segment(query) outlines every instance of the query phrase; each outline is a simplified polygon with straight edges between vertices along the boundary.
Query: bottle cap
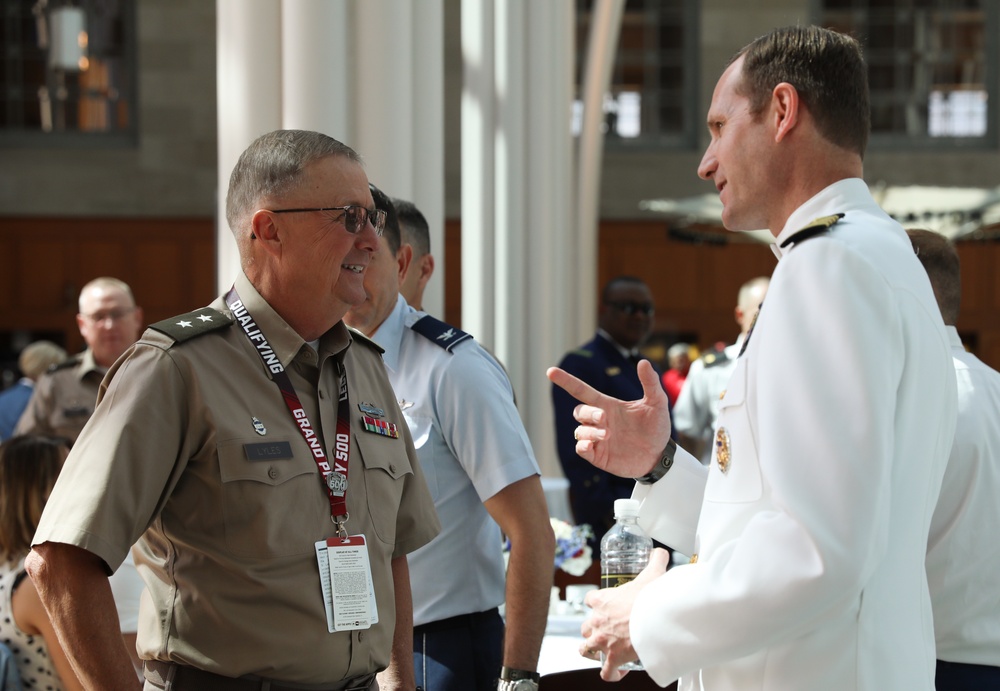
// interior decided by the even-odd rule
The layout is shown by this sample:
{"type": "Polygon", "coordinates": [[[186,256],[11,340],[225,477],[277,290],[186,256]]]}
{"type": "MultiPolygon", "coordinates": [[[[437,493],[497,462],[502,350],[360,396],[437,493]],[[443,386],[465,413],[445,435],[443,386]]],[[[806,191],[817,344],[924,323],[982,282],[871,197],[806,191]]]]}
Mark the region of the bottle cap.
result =
{"type": "Polygon", "coordinates": [[[616,518],[628,516],[631,517],[639,517],[641,503],[638,499],[625,498],[623,499],[616,499],[614,503],[614,514],[616,518]]]}

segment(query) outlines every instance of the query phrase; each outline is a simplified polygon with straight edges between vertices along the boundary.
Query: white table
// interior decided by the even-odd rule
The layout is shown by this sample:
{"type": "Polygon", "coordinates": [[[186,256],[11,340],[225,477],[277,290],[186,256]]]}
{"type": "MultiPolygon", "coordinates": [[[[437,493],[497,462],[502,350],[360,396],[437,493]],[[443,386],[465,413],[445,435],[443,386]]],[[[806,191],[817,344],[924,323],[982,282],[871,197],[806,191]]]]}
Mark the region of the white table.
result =
{"type": "Polygon", "coordinates": [[[545,634],[542,643],[537,671],[542,676],[553,673],[586,668],[600,668],[600,662],[580,656],[579,649],[583,641],[580,628],[587,615],[581,614],[549,615],[545,634]]]}

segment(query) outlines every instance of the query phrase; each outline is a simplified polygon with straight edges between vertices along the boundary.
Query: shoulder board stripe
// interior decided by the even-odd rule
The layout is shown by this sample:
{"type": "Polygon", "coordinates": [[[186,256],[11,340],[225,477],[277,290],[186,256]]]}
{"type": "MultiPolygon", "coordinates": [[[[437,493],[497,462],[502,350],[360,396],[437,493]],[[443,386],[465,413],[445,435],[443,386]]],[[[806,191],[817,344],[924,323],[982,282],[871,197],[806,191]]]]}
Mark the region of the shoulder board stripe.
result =
{"type": "Polygon", "coordinates": [[[785,239],[779,246],[783,248],[792,243],[799,243],[826,232],[831,227],[844,217],[844,212],[832,215],[823,217],[814,220],[785,239]]]}

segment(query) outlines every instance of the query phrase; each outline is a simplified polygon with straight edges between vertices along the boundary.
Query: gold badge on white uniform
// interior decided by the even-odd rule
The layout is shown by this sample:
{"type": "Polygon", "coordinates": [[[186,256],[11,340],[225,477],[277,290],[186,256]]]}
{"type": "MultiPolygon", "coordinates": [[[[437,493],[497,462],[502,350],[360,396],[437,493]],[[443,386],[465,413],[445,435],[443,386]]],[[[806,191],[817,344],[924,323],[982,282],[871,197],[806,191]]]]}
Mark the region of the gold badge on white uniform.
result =
{"type": "Polygon", "coordinates": [[[728,432],[724,427],[720,427],[717,432],[715,441],[716,451],[716,459],[720,470],[723,474],[727,473],[730,466],[731,458],[731,452],[730,437],[728,432]]]}

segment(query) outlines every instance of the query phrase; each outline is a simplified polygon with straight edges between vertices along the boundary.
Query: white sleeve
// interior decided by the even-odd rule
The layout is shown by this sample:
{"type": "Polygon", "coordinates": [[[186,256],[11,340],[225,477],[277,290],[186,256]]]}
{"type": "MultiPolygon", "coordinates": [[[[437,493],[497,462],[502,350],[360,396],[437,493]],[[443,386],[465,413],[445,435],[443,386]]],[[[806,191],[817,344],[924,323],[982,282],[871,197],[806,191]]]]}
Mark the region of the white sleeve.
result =
{"type": "Polygon", "coordinates": [[[637,482],[631,497],[642,501],[638,524],[654,539],[684,554],[691,555],[694,550],[694,539],[709,469],[684,449],[678,447],[675,454],[673,466],[661,480],[648,486],[637,482]]]}
{"type": "Polygon", "coordinates": [[[775,272],[755,333],[733,379],[745,377],[746,389],[718,420],[732,431],[732,462],[727,476],[714,464],[709,468],[696,546],[702,553],[697,563],[674,568],[642,590],[634,603],[630,625],[633,645],[651,677],[662,685],[698,669],[709,669],[796,638],[855,603],[886,549],[889,536],[890,476],[893,461],[894,427],[904,345],[898,305],[883,276],[863,258],[836,242],[814,239],[784,259],[775,272]]]}

